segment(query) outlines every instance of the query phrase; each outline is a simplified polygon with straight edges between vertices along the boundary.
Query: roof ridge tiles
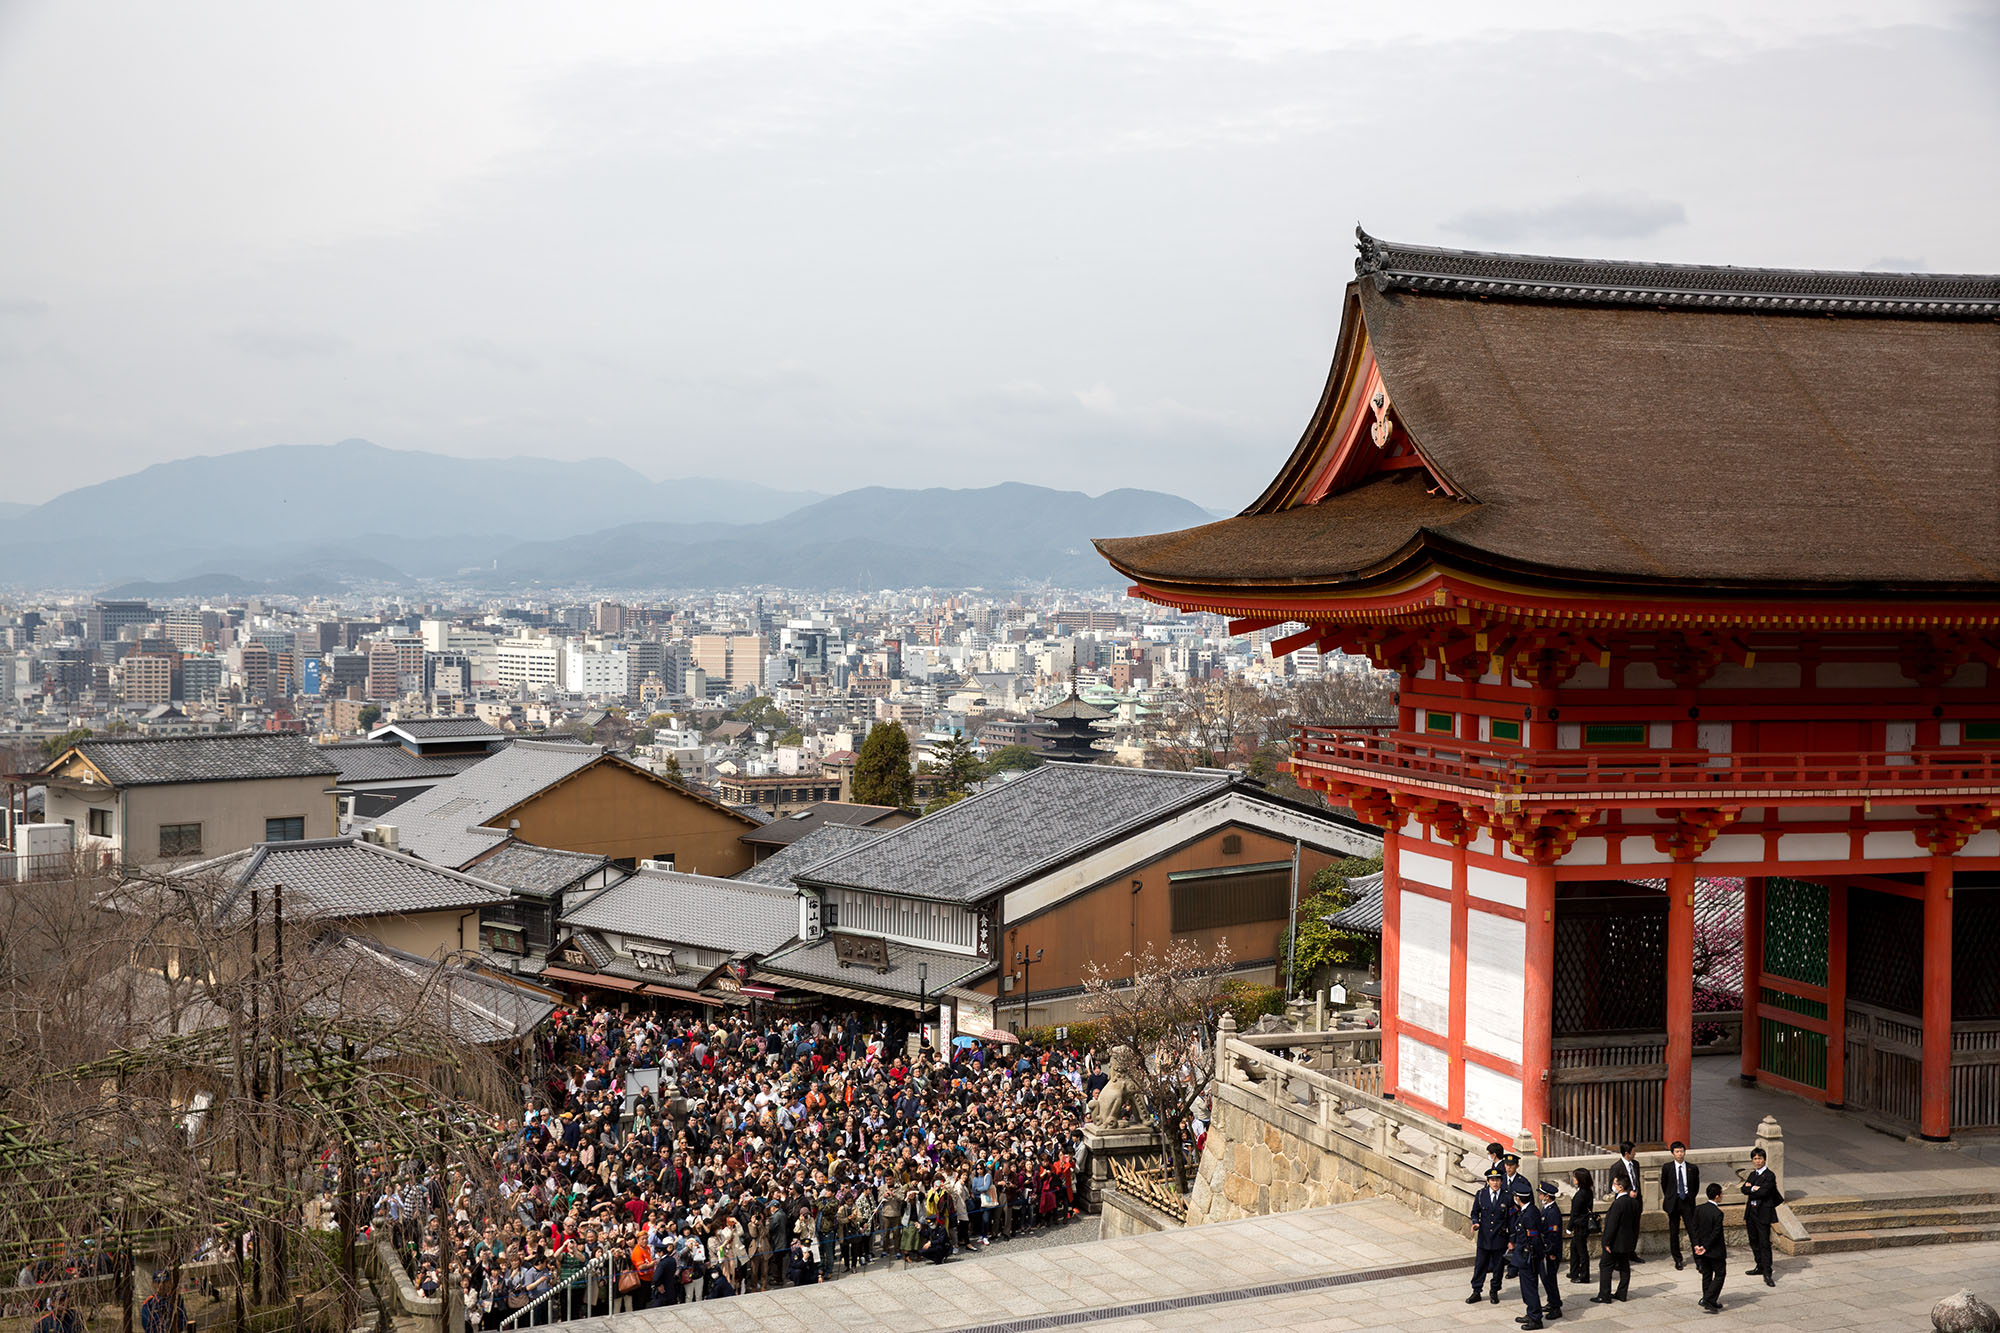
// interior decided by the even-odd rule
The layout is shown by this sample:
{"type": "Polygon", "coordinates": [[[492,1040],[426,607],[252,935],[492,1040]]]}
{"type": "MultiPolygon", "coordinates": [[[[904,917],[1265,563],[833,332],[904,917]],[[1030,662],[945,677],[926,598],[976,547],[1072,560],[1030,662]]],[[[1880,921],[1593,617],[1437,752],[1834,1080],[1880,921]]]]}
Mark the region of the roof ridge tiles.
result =
{"type": "Polygon", "coordinates": [[[1389,242],[1372,236],[1357,226],[1356,280],[1372,280],[1377,289],[1510,300],[1603,305],[1688,307],[1705,310],[1940,319],[2000,318],[2000,275],[1911,273],[1789,269],[1590,259],[1465,250],[1389,242]]]}

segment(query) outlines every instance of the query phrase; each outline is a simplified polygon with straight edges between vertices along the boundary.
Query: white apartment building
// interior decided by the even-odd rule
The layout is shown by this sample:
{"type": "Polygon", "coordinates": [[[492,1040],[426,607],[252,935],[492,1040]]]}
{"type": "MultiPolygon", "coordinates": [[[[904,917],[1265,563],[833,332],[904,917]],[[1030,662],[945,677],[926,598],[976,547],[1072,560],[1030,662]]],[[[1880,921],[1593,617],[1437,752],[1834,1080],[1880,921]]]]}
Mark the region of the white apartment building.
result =
{"type": "Polygon", "coordinates": [[[565,644],[563,684],[571,692],[589,698],[615,697],[622,700],[628,693],[628,656],[623,648],[607,651],[582,643],[572,641],[565,644]]]}
{"type": "Polygon", "coordinates": [[[495,681],[504,691],[545,686],[565,687],[566,660],[562,645],[558,641],[546,638],[520,637],[499,641],[495,647],[495,681]]]}

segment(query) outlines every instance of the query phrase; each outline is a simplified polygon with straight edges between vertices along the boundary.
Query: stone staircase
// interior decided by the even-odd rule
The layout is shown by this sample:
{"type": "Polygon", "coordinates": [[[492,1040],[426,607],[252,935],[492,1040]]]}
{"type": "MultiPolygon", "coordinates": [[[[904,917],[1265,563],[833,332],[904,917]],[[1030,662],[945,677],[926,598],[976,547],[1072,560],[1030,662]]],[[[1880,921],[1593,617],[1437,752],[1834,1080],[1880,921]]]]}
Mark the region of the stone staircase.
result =
{"type": "Polygon", "coordinates": [[[1791,1201],[1791,1210],[1808,1231],[1810,1239],[1792,1244],[1791,1252],[1799,1254],[1826,1254],[1904,1246],[2000,1240],[2000,1191],[1970,1191],[1954,1193],[1871,1196],[1814,1196],[1791,1201]]]}

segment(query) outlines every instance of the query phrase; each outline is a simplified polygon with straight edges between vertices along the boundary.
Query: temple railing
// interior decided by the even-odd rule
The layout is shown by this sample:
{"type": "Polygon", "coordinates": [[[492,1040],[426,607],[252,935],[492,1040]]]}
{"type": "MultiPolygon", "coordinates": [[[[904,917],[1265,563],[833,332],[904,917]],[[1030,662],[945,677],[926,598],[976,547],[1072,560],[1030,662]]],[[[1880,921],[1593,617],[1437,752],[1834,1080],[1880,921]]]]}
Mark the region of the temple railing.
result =
{"type": "Polygon", "coordinates": [[[1400,787],[1474,799],[1514,802],[1612,800],[1702,804],[1796,797],[1848,796],[1877,800],[1901,794],[1932,797],[2000,794],[2000,749],[1949,747],[1902,751],[1742,753],[1687,749],[1589,748],[1545,750],[1404,732],[1376,733],[1307,726],[1296,729],[1292,767],[1376,786],[1400,787]]]}

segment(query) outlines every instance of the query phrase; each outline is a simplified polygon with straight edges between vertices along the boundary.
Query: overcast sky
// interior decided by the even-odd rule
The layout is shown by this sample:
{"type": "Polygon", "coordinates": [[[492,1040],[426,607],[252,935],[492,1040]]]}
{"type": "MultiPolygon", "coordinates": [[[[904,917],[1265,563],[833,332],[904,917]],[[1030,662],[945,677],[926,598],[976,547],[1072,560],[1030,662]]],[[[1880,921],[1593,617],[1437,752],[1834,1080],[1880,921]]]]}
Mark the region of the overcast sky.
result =
{"type": "Polygon", "coordinates": [[[976,486],[1011,479],[1091,491],[1142,485],[1236,507],[1260,490],[1306,422],[1327,369],[1357,221],[1393,240],[1589,256],[1812,267],[2000,271],[2000,5],[1927,3],[1397,4],[1114,3],[686,5],[0,3],[0,500],[32,501],[174,457],[352,437],[458,455],[622,459],[654,478],[710,474],[834,492],[860,484],[976,486]]]}

